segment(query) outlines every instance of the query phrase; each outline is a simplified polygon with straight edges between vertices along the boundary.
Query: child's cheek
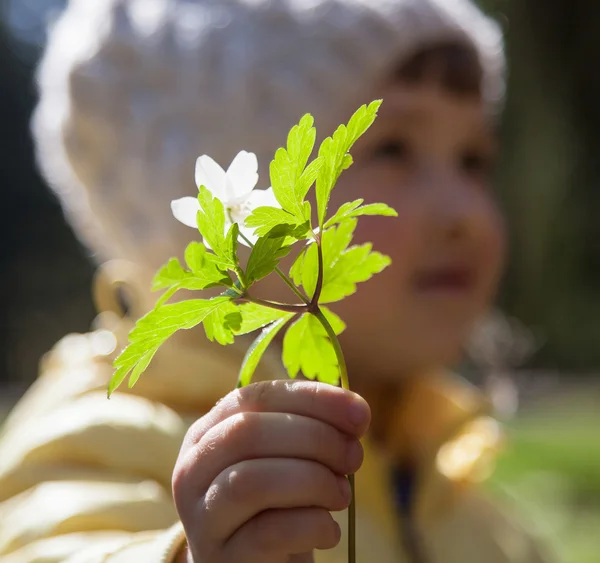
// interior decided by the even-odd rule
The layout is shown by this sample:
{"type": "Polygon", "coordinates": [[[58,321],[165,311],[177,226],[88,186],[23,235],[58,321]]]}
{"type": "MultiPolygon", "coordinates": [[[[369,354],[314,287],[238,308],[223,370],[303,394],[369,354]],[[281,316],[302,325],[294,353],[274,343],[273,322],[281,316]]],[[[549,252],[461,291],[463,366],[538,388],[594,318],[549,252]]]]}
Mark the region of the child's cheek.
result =
{"type": "Polygon", "coordinates": [[[405,260],[413,253],[411,249],[419,240],[419,219],[414,210],[410,210],[406,207],[398,208],[398,217],[365,216],[360,218],[355,238],[356,242],[372,242],[373,249],[390,256],[395,265],[398,260],[405,260]]]}

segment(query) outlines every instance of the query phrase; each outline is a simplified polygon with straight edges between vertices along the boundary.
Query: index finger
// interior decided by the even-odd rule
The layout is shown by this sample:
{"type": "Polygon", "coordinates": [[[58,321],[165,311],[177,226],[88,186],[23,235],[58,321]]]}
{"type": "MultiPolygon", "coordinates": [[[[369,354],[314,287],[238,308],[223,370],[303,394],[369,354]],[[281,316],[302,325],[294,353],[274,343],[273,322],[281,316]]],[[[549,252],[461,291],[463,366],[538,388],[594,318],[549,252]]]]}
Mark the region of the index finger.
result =
{"type": "Polygon", "coordinates": [[[367,431],[371,415],[369,406],[365,400],[357,394],[329,384],[310,381],[275,380],[256,383],[233,391],[227,395],[206,415],[193,424],[186,437],[187,446],[196,444],[209,429],[235,414],[246,412],[274,412],[295,414],[313,418],[324,422],[352,437],[360,437],[367,431]]]}

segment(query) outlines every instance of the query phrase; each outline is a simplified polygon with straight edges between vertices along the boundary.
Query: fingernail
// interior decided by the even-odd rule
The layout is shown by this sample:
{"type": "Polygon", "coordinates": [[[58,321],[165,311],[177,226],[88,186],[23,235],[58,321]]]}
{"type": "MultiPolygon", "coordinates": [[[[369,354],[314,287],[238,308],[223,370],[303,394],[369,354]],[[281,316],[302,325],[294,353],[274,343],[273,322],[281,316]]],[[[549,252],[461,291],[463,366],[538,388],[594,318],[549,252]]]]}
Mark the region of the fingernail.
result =
{"type": "Polygon", "coordinates": [[[348,416],[353,425],[360,428],[364,427],[369,419],[370,413],[368,406],[363,399],[357,398],[350,404],[348,416]]]}
{"type": "Polygon", "coordinates": [[[342,496],[346,502],[349,502],[351,498],[351,490],[349,482],[347,478],[343,476],[337,476],[338,483],[342,496]]]}

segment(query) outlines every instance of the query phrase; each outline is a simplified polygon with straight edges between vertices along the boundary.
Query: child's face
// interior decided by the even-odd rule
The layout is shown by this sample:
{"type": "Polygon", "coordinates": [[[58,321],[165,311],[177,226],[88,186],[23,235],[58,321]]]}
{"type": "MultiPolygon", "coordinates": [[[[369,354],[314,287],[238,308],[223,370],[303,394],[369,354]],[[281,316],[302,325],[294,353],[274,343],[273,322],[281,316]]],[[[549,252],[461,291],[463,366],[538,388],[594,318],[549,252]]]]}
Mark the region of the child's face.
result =
{"type": "Polygon", "coordinates": [[[475,320],[481,316],[494,296],[503,261],[505,238],[502,220],[490,186],[490,168],[495,149],[494,134],[484,112],[484,104],[476,100],[453,97],[434,85],[410,86],[395,84],[380,93],[384,102],[374,126],[353,150],[354,165],[343,174],[332,196],[332,210],[343,202],[362,197],[368,202],[386,202],[398,211],[398,218],[362,217],[359,222],[355,242],[372,241],[375,249],[392,257],[392,266],[358,288],[358,293],[334,307],[349,325],[342,342],[351,372],[355,376],[395,378],[407,373],[456,362],[475,320]]]}

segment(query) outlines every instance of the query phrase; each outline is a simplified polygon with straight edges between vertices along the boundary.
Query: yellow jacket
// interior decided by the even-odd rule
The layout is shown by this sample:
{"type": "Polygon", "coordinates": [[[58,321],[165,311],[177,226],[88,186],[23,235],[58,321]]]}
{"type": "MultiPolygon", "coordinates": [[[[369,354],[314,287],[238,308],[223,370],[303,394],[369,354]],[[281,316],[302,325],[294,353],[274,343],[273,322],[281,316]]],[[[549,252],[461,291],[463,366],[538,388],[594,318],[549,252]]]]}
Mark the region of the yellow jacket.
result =
{"type": "MultiPolygon", "coordinates": [[[[41,376],[9,416],[0,435],[0,563],[164,563],[173,561],[185,538],[171,498],[171,471],[187,427],[233,387],[242,353],[238,348],[207,344],[201,351],[176,341],[166,345],[132,391],[118,392],[107,401],[106,388],[115,351],[121,348],[130,325],[109,312],[99,316],[97,329],[87,334],[66,336],[43,360],[41,376]]],[[[486,414],[486,405],[471,387],[447,374],[415,381],[406,390],[387,428],[385,452],[365,441],[365,462],[357,477],[357,550],[360,563],[422,563],[409,554],[424,547],[428,563],[536,563],[545,560],[531,540],[476,491],[472,482],[486,474],[499,437],[498,425],[486,414]],[[402,457],[408,450],[418,462],[410,520],[399,515],[391,485],[390,460],[402,457]],[[423,546],[411,541],[414,529],[423,546]]],[[[317,563],[345,563],[344,539],[338,549],[315,554],[317,563]]],[[[266,360],[261,377],[271,377],[278,368],[276,361],[266,360]]],[[[340,513],[338,520],[344,530],[347,515],[340,513]]]]}

